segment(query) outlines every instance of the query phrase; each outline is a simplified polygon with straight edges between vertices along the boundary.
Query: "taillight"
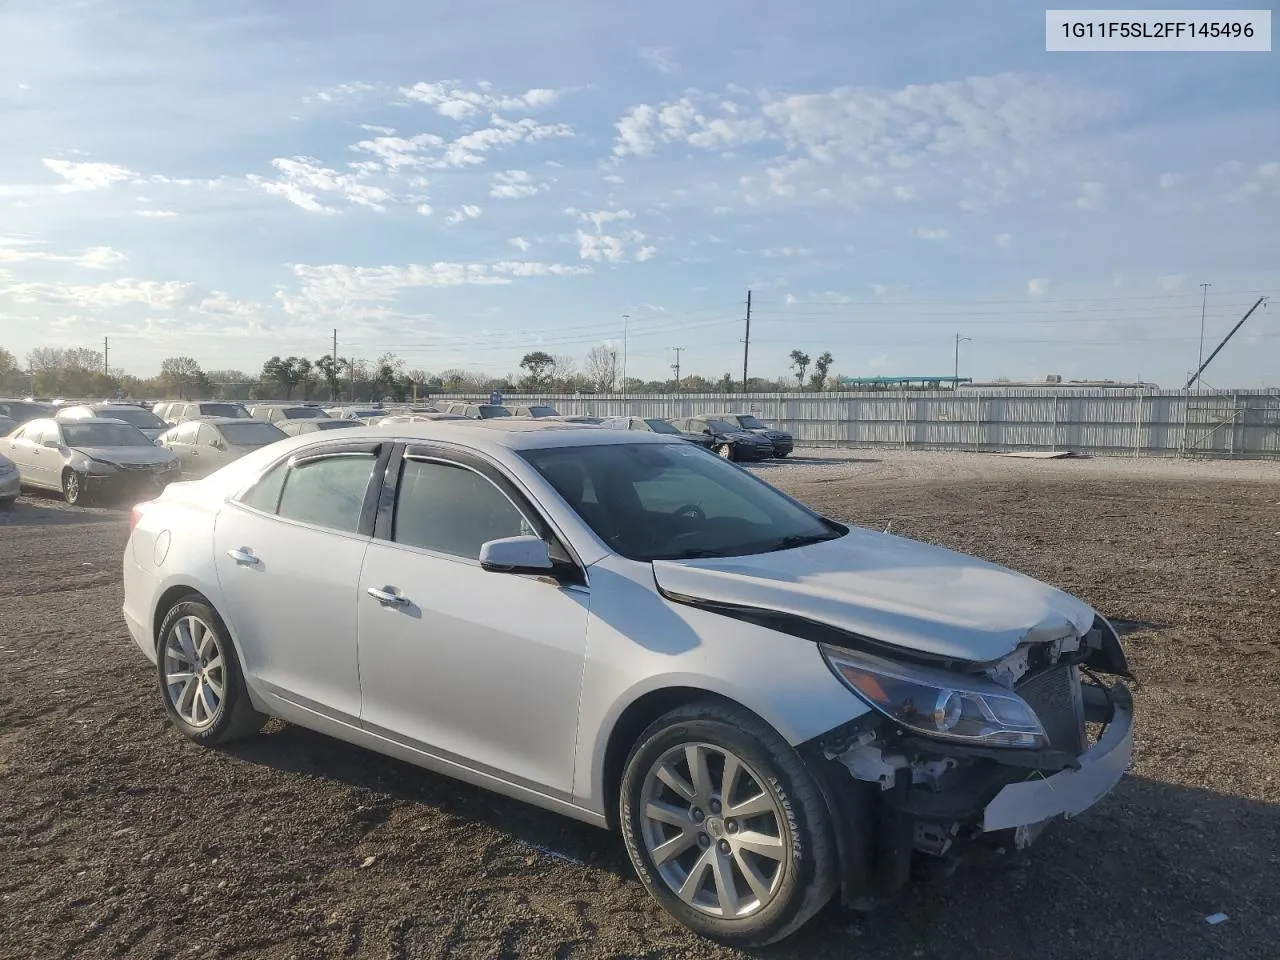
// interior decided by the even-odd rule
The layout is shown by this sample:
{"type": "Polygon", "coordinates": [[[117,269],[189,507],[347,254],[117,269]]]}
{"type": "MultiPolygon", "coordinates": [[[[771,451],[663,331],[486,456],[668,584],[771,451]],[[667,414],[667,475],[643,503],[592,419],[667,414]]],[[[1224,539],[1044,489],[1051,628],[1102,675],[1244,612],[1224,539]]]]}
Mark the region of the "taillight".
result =
{"type": "Polygon", "coordinates": [[[130,514],[130,533],[134,530],[142,516],[144,509],[151,501],[137,504],[132,507],[130,514]]]}

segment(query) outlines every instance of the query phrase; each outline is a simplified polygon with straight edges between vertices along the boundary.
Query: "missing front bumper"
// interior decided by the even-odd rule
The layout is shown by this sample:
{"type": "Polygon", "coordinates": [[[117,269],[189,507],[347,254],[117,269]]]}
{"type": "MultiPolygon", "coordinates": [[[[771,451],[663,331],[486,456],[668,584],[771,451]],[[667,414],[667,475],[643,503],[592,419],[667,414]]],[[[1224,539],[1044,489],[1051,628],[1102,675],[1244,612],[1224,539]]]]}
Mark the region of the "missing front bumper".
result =
{"type": "Polygon", "coordinates": [[[1065,770],[1047,777],[1036,773],[1029,780],[1004,786],[984,808],[982,822],[983,832],[1033,826],[1060,816],[1069,818],[1091,807],[1114,788],[1128,768],[1132,756],[1133,702],[1128,688],[1121,682],[1110,688],[1113,709],[1111,719],[1099,741],[1080,757],[1078,768],[1065,770]]]}

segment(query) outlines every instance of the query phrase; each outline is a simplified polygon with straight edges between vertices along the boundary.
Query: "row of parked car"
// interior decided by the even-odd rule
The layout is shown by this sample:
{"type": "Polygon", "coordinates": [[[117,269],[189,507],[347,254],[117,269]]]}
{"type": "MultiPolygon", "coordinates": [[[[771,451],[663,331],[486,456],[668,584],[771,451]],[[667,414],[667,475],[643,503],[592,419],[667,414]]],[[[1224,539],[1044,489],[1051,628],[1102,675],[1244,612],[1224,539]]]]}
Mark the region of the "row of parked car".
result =
{"type": "Polygon", "coordinates": [[[370,425],[392,425],[420,421],[513,418],[548,420],[678,436],[736,462],[788,456],[794,446],[791,435],[769,427],[748,413],[674,419],[562,415],[547,405],[507,406],[475,401],[444,401],[433,405],[387,408],[380,405],[325,407],[314,404],[243,404],[225,401],[164,401],[148,407],[138,402],[112,401],[55,405],[29,401],[0,401],[0,487],[0,510],[11,506],[24,486],[60,492],[69,504],[78,504],[105,492],[145,492],[145,488],[204,477],[250,452],[291,435],[370,425]]]}

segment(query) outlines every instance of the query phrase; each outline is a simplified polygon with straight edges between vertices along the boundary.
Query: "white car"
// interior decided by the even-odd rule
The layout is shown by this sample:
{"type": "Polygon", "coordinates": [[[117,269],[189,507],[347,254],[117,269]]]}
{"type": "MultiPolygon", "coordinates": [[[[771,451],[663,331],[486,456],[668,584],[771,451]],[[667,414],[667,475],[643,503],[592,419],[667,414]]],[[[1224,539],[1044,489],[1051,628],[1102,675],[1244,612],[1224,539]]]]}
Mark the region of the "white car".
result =
{"type": "Polygon", "coordinates": [[[69,505],[84,504],[101,494],[129,493],[147,496],[178,477],[178,460],[173,454],[156,446],[135,427],[119,420],[99,418],[70,420],[46,419],[31,420],[0,440],[0,451],[15,463],[21,475],[21,485],[60,492],[69,505]]]}
{"type": "Polygon", "coordinates": [[[1084,603],[1026,576],[958,553],[824,519],[738,466],[675,437],[511,420],[404,424],[289,438],[136,508],[124,557],[125,619],[137,644],[157,665],[159,691],[177,729],[202,745],[250,734],[272,715],[621,833],[642,884],[671,915],[700,934],[740,946],[772,942],[797,929],[839,890],[846,902],[865,905],[887,899],[906,881],[915,860],[942,864],[984,839],[1022,847],[1048,820],[1088,809],[1118,782],[1131,759],[1133,710],[1124,655],[1113,627],[1084,603]]]}

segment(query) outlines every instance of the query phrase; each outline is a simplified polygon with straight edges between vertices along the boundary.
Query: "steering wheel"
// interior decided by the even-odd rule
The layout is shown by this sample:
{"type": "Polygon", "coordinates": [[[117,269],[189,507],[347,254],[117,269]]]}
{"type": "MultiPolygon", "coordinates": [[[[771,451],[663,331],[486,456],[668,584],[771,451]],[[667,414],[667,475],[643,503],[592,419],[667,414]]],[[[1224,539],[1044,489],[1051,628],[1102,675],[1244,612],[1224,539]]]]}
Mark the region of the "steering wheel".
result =
{"type": "Polygon", "coordinates": [[[699,505],[690,503],[682,506],[672,512],[672,516],[677,517],[686,517],[693,520],[701,522],[706,520],[706,514],[699,505]]]}

